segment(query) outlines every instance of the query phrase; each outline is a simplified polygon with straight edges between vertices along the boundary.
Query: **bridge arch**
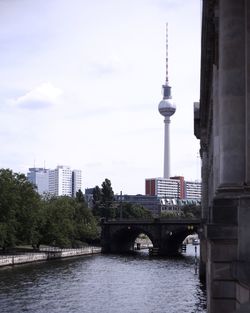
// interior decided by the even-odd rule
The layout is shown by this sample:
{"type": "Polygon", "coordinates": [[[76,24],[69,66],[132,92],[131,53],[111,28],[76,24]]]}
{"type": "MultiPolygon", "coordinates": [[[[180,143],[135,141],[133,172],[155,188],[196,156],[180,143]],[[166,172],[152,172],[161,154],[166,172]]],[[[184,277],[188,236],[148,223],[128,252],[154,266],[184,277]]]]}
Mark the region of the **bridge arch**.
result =
{"type": "Polygon", "coordinates": [[[161,246],[161,254],[166,255],[175,255],[179,254],[179,251],[182,244],[186,237],[190,235],[198,232],[198,231],[197,227],[189,227],[191,228],[183,227],[178,228],[178,229],[171,231],[168,230],[165,235],[165,236],[162,237],[161,246]]]}
{"type": "Polygon", "coordinates": [[[148,236],[148,237],[151,241],[154,247],[155,243],[156,245],[155,239],[152,233],[143,227],[136,227],[138,226],[133,227],[129,226],[124,226],[126,227],[121,228],[116,231],[113,232],[110,238],[110,244],[112,252],[124,253],[124,252],[128,253],[132,251],[134,251],[134,244],[136,239],[140,234],[144,234],[148,236]]]}

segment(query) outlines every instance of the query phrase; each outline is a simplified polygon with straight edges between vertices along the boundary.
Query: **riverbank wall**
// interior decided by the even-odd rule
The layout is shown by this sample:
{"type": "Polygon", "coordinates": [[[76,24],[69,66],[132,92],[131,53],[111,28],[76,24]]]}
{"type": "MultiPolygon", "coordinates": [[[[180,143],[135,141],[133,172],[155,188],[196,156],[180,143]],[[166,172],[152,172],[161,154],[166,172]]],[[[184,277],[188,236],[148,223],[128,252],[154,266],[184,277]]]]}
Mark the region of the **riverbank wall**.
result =
{"type": "Polygon", "coordinates": [[[33,252],[27,252],[20,254],[4,255],[0,255],[0,267],[7,266],[11,266],[21,264],[30,263],[55,259],[74,257],[101,253],[101,248],[99,247],[84,247],[86,248],[76,249],[44,249],[39,252],[31,253],[33,252]]]}

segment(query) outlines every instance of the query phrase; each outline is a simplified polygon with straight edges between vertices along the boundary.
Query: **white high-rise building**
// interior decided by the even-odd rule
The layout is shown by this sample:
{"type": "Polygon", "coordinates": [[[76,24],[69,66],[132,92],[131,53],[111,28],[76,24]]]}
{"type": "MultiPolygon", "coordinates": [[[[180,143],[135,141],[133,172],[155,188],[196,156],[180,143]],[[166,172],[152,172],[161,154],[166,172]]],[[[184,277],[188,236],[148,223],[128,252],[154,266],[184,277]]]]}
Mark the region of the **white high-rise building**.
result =
{"type": "Polygon", "coordinates": [[[178,179],[170,179],[162,178],[157,178],[145,179],[145,193],[146,195],[162,197],[171,198],[173,198],[177,199],[182,197],[180,180],[178,179]]]}
{"type": "Polygon", "coordinates": [[[49,192],[49,169],[42,168],[38,168],[34,167],[35,168],[29,168],[29,171],[27,175],[28,180],[36,186],[37,190],[38,193],[41,194],[48,192],[49,192]]]}
{"type": "Polygon", "coordinates": [[[78,190],[82,188],[81,183],[82,183],[81,176],[81,170],[71,170],[69,166],[59,165],[53,170],[38,168],[30,168],[27,177],[29,181],[36,185],[38,193],[42,194],[47,192],[53,195],[58,196],[66,195],[67,196],[74,196],[78,190]]]}
{"type": "Polygon", "coordinates": [[[69,166],[59,165],[56,169],[52,170],[49,171],[49,193],[50,193],[56,196],[66,195],[67,196],[72,196],[72,172],[69,166]]]}
{"type": "Polygon", "coordinates": [[[184,176],[174,176],[169,179],[163,178],[153,178],[145,180],[145,193],[146,195],[162,197],[169,198],[179,199],[196,200],[201,200],[201,182],[195,181],[185,181],[184,176]]]}
{"type": "Polygon", "coordinates": [[[185,195],[186,199],[195,199],[200,200],[201,198],[201,190],[202,186],[201,182],[195,181],[185,181],[185,195]]]}

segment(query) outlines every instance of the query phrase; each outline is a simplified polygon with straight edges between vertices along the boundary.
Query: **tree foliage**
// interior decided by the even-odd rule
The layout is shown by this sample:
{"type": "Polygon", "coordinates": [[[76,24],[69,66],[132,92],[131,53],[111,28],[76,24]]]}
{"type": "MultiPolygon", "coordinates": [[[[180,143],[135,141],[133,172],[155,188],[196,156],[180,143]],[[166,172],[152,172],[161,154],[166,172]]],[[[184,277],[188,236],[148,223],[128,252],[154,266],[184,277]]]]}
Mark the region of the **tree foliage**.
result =
{"type": "Polygon", "coordinates": [[[115,216],[115,209],[113,205],[114,199],[114,193],[111,185],[111,181],[110,180],[106,178],[104,182],[102,183],[101,194],[101,201],[103,213],[103,216],[107,218],[114,218],[115,216]]]}
{"type": "Polygon", "coordinates": [[[119,205],[121,206],[117,212],[117,216],[115,217],[130,218],[151,218],[152,216],[151,212],[147,209],[140,205],[136,205],[131,203],[126,202],[119,205]]]}
{"type": "Polygon", "coordinates": [[[73,203],[76,202],[72,199],[64,196],[62,197],[53,197],[43,204],[44,209],[45,221],[43,229],[43,234],[42,243],[49,245],[53,245],[61,247],[70,247],[73,237],[73,222],[72,224],[73,219],[74,209],[73,203]]]}
{"type": "Polygon", "coordinates": [[[101,188],[100,190],[99,186],[95,186],[95,188],[93,190],[93,198],[92,202],[93,206],[93,214],[96,216],[102,217],[100,216],[102,216],[101,209],[101,188]]]}
{"type": "Polygon", "coordinates": [[[4,248],[7,247],[11,247],[19,243],[27,243],[33,245],[39,240],[40,210],[40,197],[34,189],[34,187],[26,178],[23,174],[14,173],[8,169],[1,169],[0,172],[0,246],[4,248]]]}
{"type": "Polygon", "coordinates": [[[201,216],[201,207],[200,205],[190,204],[188,205],[186,205],[182,208],[183,216],[189,218],[200,218],[201,216]]]}
{"type": "Polygon", "coordinates": [[[101,188],[98,187],[100,186],[96,186],[93,191],[93,212],[95,216],[107,218],[114,218],[116,213],[115,211],[114,200],[114,193],[111,185],[111,181],[110,180],[106,178],[102,184],[101,188]]]}
{"type": "Polygon", "coordinates": [[[152,216],[151,212],[143,207],[143,206],[125,202],[122,203],[114,200],[114,194],[110,180],[106,178],[102,183],[101,188],[98,186],[95,187],[93,191],[93,213],[96,217],[110,219],[117,218],[151,218],[152,216]]]}
{"type": "Polygon", "coordinates": [[[76,193],[76,198],[77,202],[81,203],[85,203],[85,198],[83,192],[79,189],[76,193]]]}
{"type": "Polygon", "coordinates": [[[87,207],[82,192],[78,191],[75,198],[63,196],[59,197],[53,197],[48,194],[42,198],[36,191],[34,186],[26,179],[25,175],[14,173],[10,170],[6,169],[0,169],[0,247],[4,249],[22,244],[27,244],[37,248],[41,244],[55,245],[62,247],[68,247],[75,246],[77,242],[89,241],[95,239],[98,235],[97,226],[96,221],[92,213],[87,207]]]}
{"type": "Polygon", "coordinates": [[[61,247],[72,247],[76,246],[76,243],[83,242],[96,239],[97,235],[97,226],[96,221],[92,213],[86,206],[85,202],[66,196],[62,196],[60,197],[53,197],[45,202],[44,203],[44,212],[46,217],[44,225],[42,242],[45,244],[58,246],[61,247]]]}

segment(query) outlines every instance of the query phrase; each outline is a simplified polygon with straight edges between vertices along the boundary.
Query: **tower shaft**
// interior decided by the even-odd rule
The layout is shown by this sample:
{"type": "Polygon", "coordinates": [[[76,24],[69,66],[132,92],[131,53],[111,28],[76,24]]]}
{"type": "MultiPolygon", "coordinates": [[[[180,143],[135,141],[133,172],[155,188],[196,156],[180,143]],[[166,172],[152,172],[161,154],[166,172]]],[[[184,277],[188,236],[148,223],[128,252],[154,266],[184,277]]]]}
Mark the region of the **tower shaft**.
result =
{"type": "Polygon", "coordinates": [[[170,126],[170,119],[169,117],[165,117],[164,122],[165,127],[164,136],[164,173],[163,178],[167,178],[167,180],[170,176],[170,126]]]}

